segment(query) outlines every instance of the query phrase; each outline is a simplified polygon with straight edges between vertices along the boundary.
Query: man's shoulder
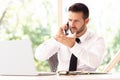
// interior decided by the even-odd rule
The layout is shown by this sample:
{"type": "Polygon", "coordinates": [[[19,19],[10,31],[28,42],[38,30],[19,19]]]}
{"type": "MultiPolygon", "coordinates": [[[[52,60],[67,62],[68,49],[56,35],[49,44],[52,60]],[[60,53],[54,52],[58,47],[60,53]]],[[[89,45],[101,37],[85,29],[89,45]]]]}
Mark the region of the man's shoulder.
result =
{"type": "Polygon", "coordinates": [[[87,38],[92,39],[92,38],[101,39],[99,38],[104,39],[104,37],[96,32],[91,30],[88,30],[87,33],[88,34],[87,38]]]}

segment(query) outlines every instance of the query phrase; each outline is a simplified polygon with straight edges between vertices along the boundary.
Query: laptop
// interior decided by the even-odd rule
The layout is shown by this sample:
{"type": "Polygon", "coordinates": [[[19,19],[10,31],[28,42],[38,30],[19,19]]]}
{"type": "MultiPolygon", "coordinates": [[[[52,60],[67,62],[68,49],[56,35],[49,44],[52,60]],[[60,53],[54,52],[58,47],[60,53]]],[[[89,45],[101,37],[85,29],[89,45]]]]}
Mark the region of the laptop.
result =
{"type": "Polygon", "coordinates": [[[40,72],[37,72],[35,66],[34,62],[34,58],[33,54],[31,41],[27,39],[23,40],[19,40],[5,41],[0,41],[0,75],[40,75],[40,72]]]}

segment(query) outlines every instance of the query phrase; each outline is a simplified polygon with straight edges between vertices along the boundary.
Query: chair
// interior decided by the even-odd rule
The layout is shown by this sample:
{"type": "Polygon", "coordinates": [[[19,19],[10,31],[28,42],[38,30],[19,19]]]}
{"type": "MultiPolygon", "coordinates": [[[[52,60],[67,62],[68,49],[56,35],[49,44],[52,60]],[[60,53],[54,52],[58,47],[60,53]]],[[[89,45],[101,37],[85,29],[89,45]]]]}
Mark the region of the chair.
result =
{"type": "Polygon", "coordinates": [[[104,69],[103,72],[110,72],[112,69],[116,64],[117,63],[120,61],[120,50],[119,50],[114,57],[104,69]]]}
{"type": "Polygon", "coordinates": [[[58,61],[57,54],[56,52],[53,56],[48,59],[48,63],[52,72],[56,72],[58,64],[58,61]]]}

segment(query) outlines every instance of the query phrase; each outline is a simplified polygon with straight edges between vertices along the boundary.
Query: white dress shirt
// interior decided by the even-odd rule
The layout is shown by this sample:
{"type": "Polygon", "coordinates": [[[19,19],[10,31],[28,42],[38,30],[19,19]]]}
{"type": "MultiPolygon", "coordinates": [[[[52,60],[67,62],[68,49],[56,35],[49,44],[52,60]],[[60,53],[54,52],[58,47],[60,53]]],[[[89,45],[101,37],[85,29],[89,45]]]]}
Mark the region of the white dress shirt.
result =
{"type": "Polygon", "coordinates": [[[76,56],[78,60],[77,65],[77,70],[80,71],[95,71],[100,65],[103,60],[105,49],[104,39],[103,38],[98,36],[87,30],[85,34],[78,38],[81,40],[81,43],[77,43],[77,41],[74,46],[71,48],[68,47],[55,40],[56,39],[52,38],[46,41],[40,45],[38,47],[36,50],[35,54],[35,58],[39,60],[46,60],[48,59],[57,52],[58,54],[58,59],[59,63],[57,68],[59,72],[60,71],[68,71],[69,69],[70,60],[72,53],[76,56]]]}

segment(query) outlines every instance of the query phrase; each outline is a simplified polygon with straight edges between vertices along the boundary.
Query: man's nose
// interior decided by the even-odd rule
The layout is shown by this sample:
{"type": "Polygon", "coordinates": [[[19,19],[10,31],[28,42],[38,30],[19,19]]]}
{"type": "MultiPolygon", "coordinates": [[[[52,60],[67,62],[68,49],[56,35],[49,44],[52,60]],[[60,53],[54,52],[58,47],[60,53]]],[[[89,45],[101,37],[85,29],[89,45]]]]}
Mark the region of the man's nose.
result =
{"type": "Polygon", "coordinates": [[[73,20],[71,23],[71,26],[75,26],[75,22],[73,20]]]}

